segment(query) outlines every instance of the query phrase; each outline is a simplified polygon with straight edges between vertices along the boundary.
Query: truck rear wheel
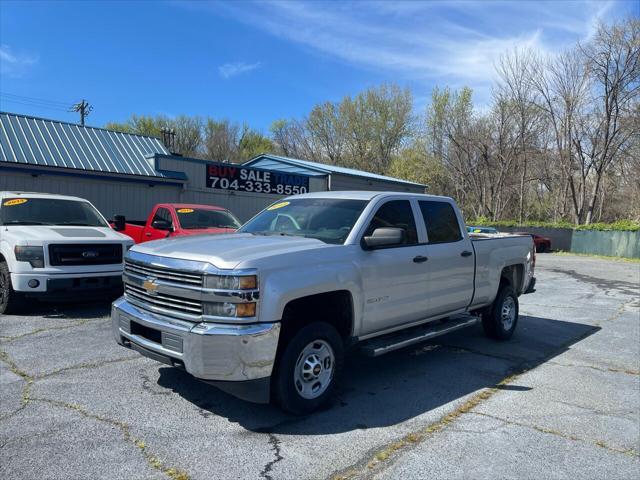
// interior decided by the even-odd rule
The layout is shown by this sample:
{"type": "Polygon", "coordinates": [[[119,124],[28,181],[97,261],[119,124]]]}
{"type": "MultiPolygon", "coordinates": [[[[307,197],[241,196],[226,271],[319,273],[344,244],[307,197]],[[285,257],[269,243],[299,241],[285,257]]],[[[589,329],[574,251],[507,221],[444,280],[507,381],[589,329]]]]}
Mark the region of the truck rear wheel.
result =
{"type": "Polygon", "coordinates": [[[283,410],[296,415],[302,415],[310,413],[321,407],[331,396],[334,390],[342,368],[344,354],[342,340],[335,328],[326,323],[316,322],[303,327],[288,341],[278,364],[273,386],[275,398],[283,410]]]}
{"type": "Polygon", "coordinates": [[[0,314],[7,314],[16,313],[22,305],[22,301],[23,299],[21,294],[13,290],[11,282],[11,278],[7,263],[3,261],[4,262],[0,262],[0,314]]]}
{"type": "Polygon", "coordinates": [[[508,340],[513,334],[517,325],[519,313],[519,307],[517,295],[510,285],[503,283],[500,288],[494,302],[482,312],[482,322],[485,333],[491,338],[502,340],[508,340]]]}

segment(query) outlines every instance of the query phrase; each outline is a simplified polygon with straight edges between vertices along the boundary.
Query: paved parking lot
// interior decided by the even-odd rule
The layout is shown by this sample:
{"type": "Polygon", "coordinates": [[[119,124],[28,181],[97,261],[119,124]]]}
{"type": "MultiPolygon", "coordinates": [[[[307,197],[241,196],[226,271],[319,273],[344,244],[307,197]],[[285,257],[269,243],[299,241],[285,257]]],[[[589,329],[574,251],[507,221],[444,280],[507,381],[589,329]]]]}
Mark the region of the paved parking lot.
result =
{"type": "Polygon", "coordinates": [[[640,471],[640,265],[573,256],[538,255],[538,292],[521,298],[521,320],[515,337],[507,344],[486,340],[480,328],[463,330],[429,343],[374,359],[351,355],[347,361],[343,387],[329,409],[305,418],[291,417],[272,407],[245,403],[193,379],[187,374],[143,358],[116,345],[111,336],[107,304],[79,305],[35,305],[22,316],[3,316],[0,321],[0,478],[92,479],[105,478],[149,479],[454,478],[638,478],[640,471]]]}

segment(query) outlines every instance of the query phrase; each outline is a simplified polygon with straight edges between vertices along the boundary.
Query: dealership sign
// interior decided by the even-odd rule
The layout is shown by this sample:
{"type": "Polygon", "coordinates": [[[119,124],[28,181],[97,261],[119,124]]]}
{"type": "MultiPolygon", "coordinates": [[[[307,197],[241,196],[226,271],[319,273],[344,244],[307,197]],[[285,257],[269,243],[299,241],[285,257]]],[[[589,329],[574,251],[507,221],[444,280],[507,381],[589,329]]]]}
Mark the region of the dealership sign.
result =
{"type": "Polygon", "coordinates": [[[307,176],[291,174],[283,172],[263,170],[231,164],[216,164],[208,163],[206,167],[206,187],[215,189],[286,195],[305,193],[309,192],[309,180],[307,176]]]}

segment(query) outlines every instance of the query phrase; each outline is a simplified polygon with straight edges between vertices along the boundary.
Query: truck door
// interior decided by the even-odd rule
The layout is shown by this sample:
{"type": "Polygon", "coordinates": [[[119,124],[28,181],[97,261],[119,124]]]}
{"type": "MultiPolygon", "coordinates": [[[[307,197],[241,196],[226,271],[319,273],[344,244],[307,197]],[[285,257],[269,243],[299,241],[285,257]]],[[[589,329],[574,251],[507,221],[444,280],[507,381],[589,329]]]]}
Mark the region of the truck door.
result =
{"type": "Polygon", "coordinates": [[[405,232],[404,243],[373,250],[363,250],[359,261],[362,273],[365,296],[364,300],[363,333],[366,334],[387,329],[424,318],[426,314],[426,299],[427,275],[426,246],[419,243],[414,211],[411,200],[389,200],[381,205],[371,219],[362,237],[371,235],[376,228],[387,227],[402,228],[405,232]]]}
{"type": "Polygon", "coordinates": [[[427,294],[429,299],[428,306],[428,316],[434,316],[466,308],[472,300],[474,281],[474,259],[473,248],[469,238],[463,233],[460,221],[452,204],[446,201],[426,200],[419,200],[419,205],[426,228],[428,239],[427,251],[428,261],[428,281],[427,294]]]}
{"type": "Polygon", "coordinates": [[[150,221],[145,227],[142,241],[147,241],[166,238],[171,234],[174,224],[170,209],[163,207],[157,207],[150,221]]]}

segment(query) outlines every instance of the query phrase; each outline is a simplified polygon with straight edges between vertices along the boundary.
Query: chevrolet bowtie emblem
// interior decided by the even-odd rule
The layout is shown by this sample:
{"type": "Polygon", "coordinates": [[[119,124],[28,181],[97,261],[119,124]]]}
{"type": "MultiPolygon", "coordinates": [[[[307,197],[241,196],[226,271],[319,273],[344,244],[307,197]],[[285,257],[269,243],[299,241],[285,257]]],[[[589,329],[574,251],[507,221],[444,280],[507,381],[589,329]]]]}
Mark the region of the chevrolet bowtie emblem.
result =
{"type": "Polygon", "coordinates": [[[155,283],[156,279],[152,277],[148,277],[143,283],[143,287],[149,295],[156,295],[157,293],[158,285],[155,283]]]}

